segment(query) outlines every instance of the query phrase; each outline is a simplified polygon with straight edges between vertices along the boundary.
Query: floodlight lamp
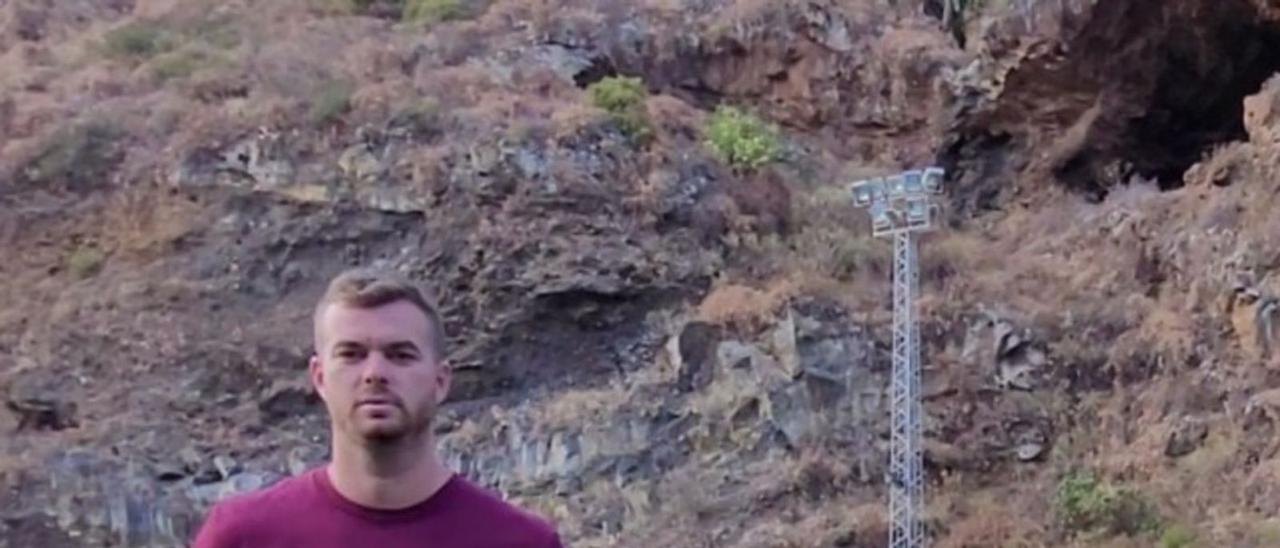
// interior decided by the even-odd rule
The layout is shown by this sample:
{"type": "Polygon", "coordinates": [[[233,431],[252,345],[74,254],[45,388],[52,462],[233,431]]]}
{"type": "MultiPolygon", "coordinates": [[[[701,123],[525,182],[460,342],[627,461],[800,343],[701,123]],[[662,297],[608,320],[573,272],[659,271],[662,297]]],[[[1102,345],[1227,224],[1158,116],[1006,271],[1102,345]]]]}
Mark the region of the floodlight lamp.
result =
{"type": "Polygon", "coordinates": [[[865,207],[871,204],[873,197],[873,190],[868,183],[859,183],[853,187],[854,201],[856,206],[861,207],[865,207]]]}
{"type": "Polygon", "coordinates": [[[903,178],[899,175],[895,175],[884,178],[884,194],[891,198],[897,198],[903,194],[903,178]]]}
{"type": "Polygon", "coordinates": [[[913,200],[907,204],[907,219],[909,223],[914,224],[927,222],[929,217],[929,203],[923,200],[913,200]]]}
{"type": "Polygon", "coordinates": [[[943,182],[945,171],[941,168],[934,167],[925,169],[923,173],[923,184],[925,191],[934,194],[938,194],[942,192],[943,182]]]}
{"type": "Polygon", "coordinates": [[[903,190],[909,194],[919,194],[924,192],[924,188],[922,178],[922,172],[918,171],[907,171],[902,174],[903,186],[903,190]]]}
{"type": "Polygon", "coordinates": [[[880,201],[884,201],[893,196],[892,179],[888,178],[876,178],[877,183],[874,189],[874,199],[880,201]]]}
{"type": "Polygon", "coordinates": [[[892,225],[892,220],[890,219],[888,206],[882,202],[875,202],[871,208],[871,214],[873,227],[878,230],[886,228],[892,225]]]}
{"type": "Polygon", "coordinates": [[[871,193],[873,201],[883,199],[886,188],[886,182],[884,178],[880,177],[874,177],[876,178],[869,179],[867,183],[867,187],[871,193]]]}

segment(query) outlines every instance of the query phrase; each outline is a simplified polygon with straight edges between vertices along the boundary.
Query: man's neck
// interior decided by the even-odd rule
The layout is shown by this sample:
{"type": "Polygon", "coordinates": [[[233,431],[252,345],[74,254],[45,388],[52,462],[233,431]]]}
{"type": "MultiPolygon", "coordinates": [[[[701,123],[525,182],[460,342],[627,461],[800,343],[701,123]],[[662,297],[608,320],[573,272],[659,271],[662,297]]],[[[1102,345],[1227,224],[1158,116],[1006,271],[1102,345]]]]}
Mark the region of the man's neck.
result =
{"type": "Polygon", "coordinates": [[[408,507],[427,499],[438,491],[452,476],[435,453],[433,437],[428,434],[422,439],[404,439],[385,445],[372,445],[335,438],[332,461],[328,467],[331,483],[342,496],[359,505],[374,509],[398,509],[408,507]]]}

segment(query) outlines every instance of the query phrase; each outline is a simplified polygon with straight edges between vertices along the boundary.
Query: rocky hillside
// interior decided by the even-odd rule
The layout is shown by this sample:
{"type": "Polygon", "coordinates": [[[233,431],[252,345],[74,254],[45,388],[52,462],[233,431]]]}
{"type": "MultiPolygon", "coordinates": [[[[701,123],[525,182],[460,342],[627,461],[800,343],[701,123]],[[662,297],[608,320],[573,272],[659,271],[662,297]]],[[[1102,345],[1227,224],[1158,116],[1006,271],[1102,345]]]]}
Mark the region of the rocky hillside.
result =
{"type": "Polygon", "coordinates": [[[934,164],[948,169],[943,226],[922,242],[928,528],[936,546],[1274,546],[1280,543],[1280,358],[1280,275],[1280,172],[1280,10],[1262,0],[961,1],[955,14],[939,1],[833,0],[231,0],[11,0],[0,5],[0,420],[0,546],[184,546],[213,500],[279,480],[327,458],[325,415],[305,381],[310,308],[328,277],[350,264],[387,264],[432,285],[444,304],[459,384],[437,428],[456,469],[555,519],[571,546],[772,547],[884,545],[890,311],[888,242],[872,240],[866,214],[853,208],[845,186],[855,179],[934,164]]]}

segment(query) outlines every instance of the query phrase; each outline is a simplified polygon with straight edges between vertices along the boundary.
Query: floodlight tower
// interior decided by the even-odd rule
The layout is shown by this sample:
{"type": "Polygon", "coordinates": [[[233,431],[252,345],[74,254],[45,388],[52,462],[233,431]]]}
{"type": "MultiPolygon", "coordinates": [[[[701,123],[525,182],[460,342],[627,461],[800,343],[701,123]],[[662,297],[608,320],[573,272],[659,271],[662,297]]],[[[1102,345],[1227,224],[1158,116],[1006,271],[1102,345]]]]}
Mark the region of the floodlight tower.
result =
{"type": "Polygon", "coordinates": [[[891,526],[889,548],[923,548],[926,544],[921,516],[923,507],[922,411],[920,341],[914,306],[918,291],[917,250],[916,234],[932,229],[937,207],[930,197],[941,193],[944,170],[933,167],[922,170],[914,170],[887,177],[858,181],[851,186],[856,206],[869,208],[874,237],[892,236],[894,241],[893,302],[893,352],[891,398],[891,442],[889,474],[891,526]]]}

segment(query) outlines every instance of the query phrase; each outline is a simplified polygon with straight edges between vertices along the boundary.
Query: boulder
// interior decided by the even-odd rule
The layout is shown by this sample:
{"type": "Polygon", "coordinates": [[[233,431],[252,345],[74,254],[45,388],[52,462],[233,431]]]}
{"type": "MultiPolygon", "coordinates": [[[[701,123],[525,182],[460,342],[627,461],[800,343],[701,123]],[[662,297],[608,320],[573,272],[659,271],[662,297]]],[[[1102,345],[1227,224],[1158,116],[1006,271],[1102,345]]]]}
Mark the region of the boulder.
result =
{"type": "Polygon", "coordinates": [[[10,385],[5,395],[5,406],[17,419],[17,431],[56,431],[80,426],[77,418],[78,404],[66,395],[66,391],[55,380],[36,376],[22,378],[10,385]]]}
{"type": "Polygon", "coordinates": [[[678,364],[677,371],[678,379],[677,383],[680,390],[687,392],[703,388],[710,382],[715,373],[715,365],[720,337],[718,328],[708,323],[695,321],[686,324],[679,334],[677,344],[678,358],[674,363],[678,364]]]}
{"type": "Polygon", "coordinates": [[[1183,418],[1169,435],[1164,452],[1166,456],[1173,458],[1185,456],[1193,452],[1203,445],[1208,433],[1208,427],[1204,422],[1191,418],[1183,418]]]}
{"type": "Polygon", "coordinates": [[[1280,142],[1280,76],[1272,76],[1263,85],[1257,93],[1245,97],[1243,118],[1245,128],[1248,134],[1250,142],[1259,145],[1272,144],[1280,142]]]}

